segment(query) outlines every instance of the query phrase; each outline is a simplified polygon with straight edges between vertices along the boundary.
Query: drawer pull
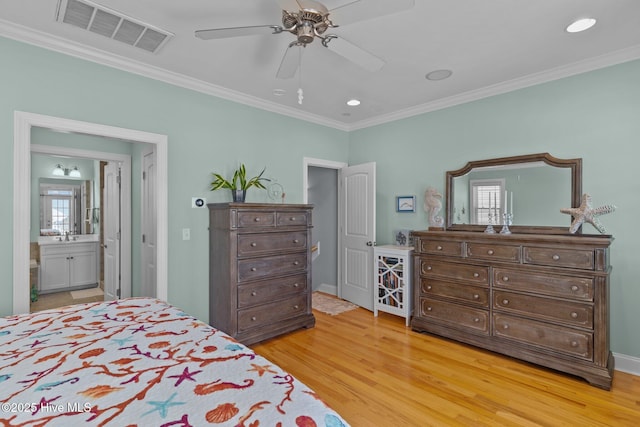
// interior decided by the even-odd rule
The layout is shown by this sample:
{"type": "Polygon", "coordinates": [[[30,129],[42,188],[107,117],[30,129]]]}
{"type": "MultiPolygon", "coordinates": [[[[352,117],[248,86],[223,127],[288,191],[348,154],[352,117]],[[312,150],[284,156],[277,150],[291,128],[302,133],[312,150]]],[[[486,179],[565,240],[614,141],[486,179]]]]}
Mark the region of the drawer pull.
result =
{"type": "Polygon", "coordinates": [[[507,305],[509,304],[509,300],[507,299],[503,299],[502,303],[504,304],[502,305],[507,305]]]}
{"type": "Polygon", "coordinates": [[[252,267],[251,270],[253,272],[257,271],[257,268],[256,267],[252,267]]]}
{"type": "Polygon", "coordinates": [[[504,324],[503,327],[504,330],[509,329],[509,325],[508,324],[504,324]]]}
{"type": "Polygon", "coordinates": [[[481,322],[480,321],[480,319],[476,317],[475,319],[474,317],[474,322],[477,323],[481,322]]]}
{"type": "Polygon", "coordinates": [[[252,316],[251,319],[251,321],[255,321],[258,319],[254,316],[252,316]]]}
{"type": "Polygon", "coordinates": [[[572,285],[571,288],[571,290],[575,292],[576,291],[578,291],[579,287],[576,285],[572,285]]]}
{"type": "Polygon", "coordinates": [[[295,221],[296,218],[294,217],[290,217],[289,220],[291,221],[295,221]]]}
{"type": "Polygon", "coordinates": [[[444,248],[442,246],[438,245],[436,248],[436,250],[440,251],[444,248]]]}
{"type": "Polygon", "coordinates": [[[578,317],[578,313],[576,312],[571,312],[570,316],[574,319],[576,319],[578,317]]]}
{"type": "Polygon", "coordinates": [[[509,277],[508,276],[505,276],[501,279],[505,282],[508,282],[509,281],[509,277]]]}
{"type": "Polygon", "coordinates": [[[257,217],[253,220],[256,222],[260,222],[260,218],[258,217],[257,217]]]}
{"type": "Polygon", "coordinates": [[[432,286],[430,285],[429,285],[425,288],[428,290],[432,290],[432,286]]]}
{"type": "Polygon", "coordinates": [[[429,272],[430,270],[431,272],[432,268],[431,266],[427,266],[426,268],[429,272]]]}
{"type": "Polygon", "coordinates": [[[432,311],[432,307],[430,306],[428,306],[427,309],[427,311],[432,311]]]}
{"type": "Polygon", "coordinates": [[[257,292],[256,291],[252,291],[254,292],[251,292],[251,296],[257,296],[257,292]]]}
{"type": "Polygon", "coordinates": [[[299,261],[294,261],[293,264],[294,265],[296,266],[299,265],[299,261]]]}
{"type": "Polygon", "coordinates": [[[478,278],[479,277],[479,273],[475,272],[477,273],[473,273],[473,277],[475,278],[478,278]]]}
{"type": "Polygon", "coordinates": [[[257,245],[257,243],[253,242],[249,245],[252,247],[256,247],[257,245]]]}
{"type": "Polygon", "coordinates": [[[299,284],[298,283],[294,283],[293,286],[294,288],[298,288],[299,286],[299,284]]]}
{"type": "Polygon", "coordinates": [[[493,255],[494,253],[494,251],[490,249],[490,250],[487,251],[488,256],[489,255],[493,255]]]}
{"type": "Polygon", "coordinates": [[[570,345],[572,345],[570,346],[574,348],[578,347],[578,342],[576,341],[571,341],[570,345]]]}
{"type": "Polygon", "coordinates": [[[293,242],[294,243],[296,244],[300,242],[299,241],[298,239],[294,239],[293,242]]]}
{"type": "Polygon", "coordinates": [[[473,297],[473,299],[478,300],[479,298],[479,294],[474,294],[473,297]]]}
{"type": "Polygon", "coordinates": [[[552,256],[552,258],[554,261],[558,261],[560,258],[560,256],[556,254],[552,256]]]}
{"type": "Polygon", "coordinates": [[[293,308],[297,310],[299,307],[299,305],[294,305],[293,308]]]}

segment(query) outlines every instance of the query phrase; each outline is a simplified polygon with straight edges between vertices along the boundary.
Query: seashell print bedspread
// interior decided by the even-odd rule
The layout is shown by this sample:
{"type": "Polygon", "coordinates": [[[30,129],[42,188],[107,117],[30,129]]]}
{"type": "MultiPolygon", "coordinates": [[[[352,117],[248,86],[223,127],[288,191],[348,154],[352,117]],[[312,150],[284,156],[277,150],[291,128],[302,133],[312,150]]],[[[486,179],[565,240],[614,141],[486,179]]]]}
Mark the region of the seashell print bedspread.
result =
{"type": "Polygon", "coordinates": [[[322,402],[314,392],[291,375],[227,335],[162,301],[148,298],[132,298],[114,301],[83,304],[24,315],[0,318],[0,425],[5,426],[177,426],[181,427],[218,426],[319,426],[347,426],[346,422],[322,402]]]}

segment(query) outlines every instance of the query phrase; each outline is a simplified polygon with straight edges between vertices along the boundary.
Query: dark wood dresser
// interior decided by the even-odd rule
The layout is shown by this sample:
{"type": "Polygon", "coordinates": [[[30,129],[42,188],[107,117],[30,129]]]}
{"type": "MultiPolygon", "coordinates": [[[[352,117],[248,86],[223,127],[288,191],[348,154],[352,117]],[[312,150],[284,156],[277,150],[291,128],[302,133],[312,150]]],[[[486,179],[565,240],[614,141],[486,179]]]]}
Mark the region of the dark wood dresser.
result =
{"type": "Polygon", "coordinates": [[[413,231],[415,248],[414,257],[414,315],[411,324],[413,330],[436,334],[584,378],[593,385],[608,390],[611,386],[614,365],[609,346],[609,247],[613,239],[609,236],[516,234],[506,235],[456,231],[413,231]]]}
{"type": "Polygon", "coordinates": [[[239,203],[208,204],[210,215],[210,274],[209,321],[212,326],[222,330],[247,345],[261,341],[296,329],[314,327],[315,321],[311,307],[311,259],[310,255],[312,216],[312,205],[239,203]]]}

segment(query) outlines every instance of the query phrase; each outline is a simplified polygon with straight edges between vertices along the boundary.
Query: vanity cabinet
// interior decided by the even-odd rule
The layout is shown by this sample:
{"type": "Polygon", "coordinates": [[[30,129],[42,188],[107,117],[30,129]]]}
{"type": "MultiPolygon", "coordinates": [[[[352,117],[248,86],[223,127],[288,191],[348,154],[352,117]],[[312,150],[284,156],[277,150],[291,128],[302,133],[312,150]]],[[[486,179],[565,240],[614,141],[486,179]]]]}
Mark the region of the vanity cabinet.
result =
{"type": "Polygon", "coordinates": [[[41,273],[41,280],[40,291],[44,293],[71,290],[98,284],[98,275],[97,262],[98,256],[97,243],[93,242],[84,243],[68,243],[64,242],[58,244],[40,245],[41,273]]]}
{"type": "Polygon", "coordinates": [[[312,205],[241,203],[208,204],[210,216],[210,252],[209,323],[248,345],[297,329],[313,327],[315,323],[311,305],[311,249],[312,205]]]}
{"type": "Polygon", "coordinates": [[[436,334],[584,378],[593,385],[610,390],[614,365],[609,346],[609,247],[613,239],[609,236],[512,234],[508,235],[453,231],[414,231],[414,315],[411,324],[413,330],[436,334]]]}

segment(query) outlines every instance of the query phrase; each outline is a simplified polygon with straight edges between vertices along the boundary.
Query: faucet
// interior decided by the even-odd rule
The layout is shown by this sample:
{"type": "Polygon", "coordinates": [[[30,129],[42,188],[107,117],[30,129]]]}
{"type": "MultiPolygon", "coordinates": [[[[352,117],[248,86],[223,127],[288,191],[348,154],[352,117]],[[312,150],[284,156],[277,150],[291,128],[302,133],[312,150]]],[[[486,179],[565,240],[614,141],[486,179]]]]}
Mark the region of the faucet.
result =
{"type": "Polygon", "coordinates": [[[66,231],[65,234],[65,241],[70,241],[69,236],[70,232],[68,231],[66,231]]]}

